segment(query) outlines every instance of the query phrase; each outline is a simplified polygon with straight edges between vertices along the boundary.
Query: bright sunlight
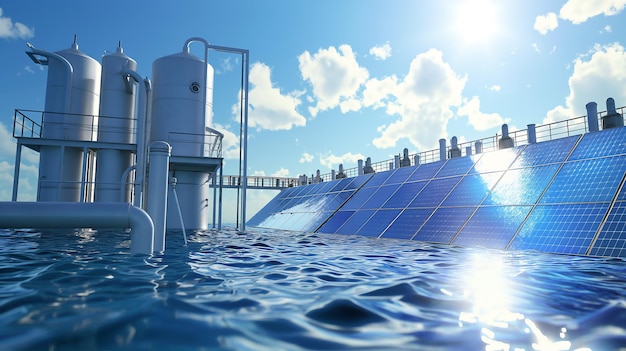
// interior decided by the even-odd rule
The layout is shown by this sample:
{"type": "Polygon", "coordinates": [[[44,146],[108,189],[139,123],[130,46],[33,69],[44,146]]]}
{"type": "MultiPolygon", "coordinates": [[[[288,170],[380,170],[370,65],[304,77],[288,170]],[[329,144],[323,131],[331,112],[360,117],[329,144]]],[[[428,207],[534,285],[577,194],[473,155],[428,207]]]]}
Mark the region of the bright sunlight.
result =
{"type": "Polygon", "coordinates": [[[466,0],[457,8],[455,20],[457,32],[466,44],[484,43],[488,42],[496,33],[499,29],[499,20],[496,9],[491,0],[466,0]]]}

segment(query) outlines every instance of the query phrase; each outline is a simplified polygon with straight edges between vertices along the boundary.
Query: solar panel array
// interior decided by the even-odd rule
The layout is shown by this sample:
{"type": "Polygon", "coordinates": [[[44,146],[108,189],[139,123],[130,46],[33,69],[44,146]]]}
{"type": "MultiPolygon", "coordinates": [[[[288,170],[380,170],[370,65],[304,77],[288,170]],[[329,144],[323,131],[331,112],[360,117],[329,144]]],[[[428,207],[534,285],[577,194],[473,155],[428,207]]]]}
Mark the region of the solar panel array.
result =
{"type": "Polygon", "coordinates": [[[526,250],[583,255],[626,257],[626,128],[618,128],[491,152],[333,181],[285,189],[248,222],[250,226],[336,234],[352,234],[385,238],[396,238],[446,244],[475,245],[506,250],[526,250]]]}

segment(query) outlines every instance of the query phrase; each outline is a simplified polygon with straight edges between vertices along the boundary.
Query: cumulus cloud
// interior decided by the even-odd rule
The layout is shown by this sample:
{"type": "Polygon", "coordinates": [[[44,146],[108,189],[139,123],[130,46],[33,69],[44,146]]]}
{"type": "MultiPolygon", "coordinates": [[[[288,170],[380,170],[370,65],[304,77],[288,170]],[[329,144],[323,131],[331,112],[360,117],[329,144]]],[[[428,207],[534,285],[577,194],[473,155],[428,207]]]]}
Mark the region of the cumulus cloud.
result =
{"type": "Polygon", "coordinates": [[[275,177],[288,177],[289,175],[289,170],[284,168],[280,168],[279,170],[271,174],[273,175],[270,176],[275,177]]]}
{"type": "Polygon", "coordinates": [[[387,41],[384,45],[380,46],[372,47],[369,51],[369,53],[375,57],[375,59],[380,60],[385,60],[391,56],[391,52],[392,50],[390,45],[387,41]]]}
{"type": "Polygon", "coordinates": [[[484,113],[480,111],[480,101],[478,97],[474,96],[468,102],[465,98],[463,105],[459,108],[457,112],[459,116],[467,116],[470,124],[473,128],[480,131],[484,131],[492,128],[501,126],[506,121],[498,113],[484,113]]]}
{"type": "Polygon", "coordinates": [[[397,77],[392,75],[393,76],[386,77],[381,80],[374,78],[368,80],[365,84],[365,88],[363,92],[363,105],[366,107],[371,107],[375,109],[386,106],[385,102],[389,96],[393,94],[398,83],[397,77]]]}
{"type": "Polygon", "coordinates": [[[302,163],[310,163],[313,161],[314,157],[314,156],[306,152],[302,154],[300,159],[299,162],[302,163]]]}
{"type": "Polygon", "coordinates": [[[0,38],[22,39],[26,39],[34,37],[34,28],[31,28],[24,24],[19,22],[14,23],[10,17],[4,17],[2,8],[0,8],[0,38]]]}
{"type": "Polygon", "coordinates": [[[606,16],[610,16],[615,15],[622,11],[626,5],[626,0],[597,0],[593,1],[585,0],[569,0],[564,4],[560,10],[559,15],[560,18],[570,21],[575,24],[579,24],[584,22],[593,17],[603,14],[606,16]]]}
{"type": "Polygon", "coordinates": [[[354,154],[349,152],[342,155],[337,155],[331,154],[323,156],[320,156],[320,164],[324,166],[328,167],[328,169],[333,169],[333,167],[338,167],[339,164],[344,164],[348,163],[349,164],[356,163],[360,160],[365,160],[365,158],[361,153],[354,154]]]}
{"type": "Polygon", "coordinates": [[[494,85],[496,84],[489,86],[488,89],[492,91],[499,92],[501,90],[501,86],[499,85],[494,85]]]}
{"type": "Polygon", "coordinates": [[[395,147],[399,139],[405,138],[418,148],[427,149],[432,148],[438,138],[446,137],[446,128],[448,120],[454,116],[451,107],[459,106],[462,102],[462,94],[467,78],[456,74],[449,65],[443,59],[443,53],[435,48],[417,55],[411,62],[407,75],[399,82],[392,92],[394,100],[387,103],[386,112],[391,115],[397,115],[401,117],[391,124],[378,127],[381,136],[374,139],[373,144],[379,148],[395,147]]]}
{"type": "Polygon", "coordinates": [[[545,35],[550,31],[555,30],[558,26],[558,22],[557,15],[552,12],[545,15],[541,15],[536,17],[534,25],[534,29],[538,31],[540,34],[545,35]]]}
{"type": "Polygon", "coordinates": [[[353,111],[360,109],[359,100],[355,99],[357,92],[369,77],[369,72],[359,65],[353,52],[349,45],[341,45],[338,50],[332,46],[327,49],[320,49],[313,55],[306,51],[298,57],[301,76],[312,85],[314,97],[317,101],[316,106],[308,108],[311,115],[315,117],[318,112],[334,108],[341,105],[342,112],[353,111]]]}
{"type": "Polygon", "coordinates": [[[222,140],[222,151],[224,159],[239,159],[240,153],[239,136],[234,133],[226,126],[214,122],[214,128],[221,132],[224,136],[222,140]]]}
{"type": "Polygon", "coordinates": [[[604,110],[605,102],[608,97],[614,97],[617,106],[626,105],[626,92],[623,87],[626,86],[626,53],[623,46],[617,43],[605,46],[597,45],[589,54],[579,57],[574,61],[573,72],[569,79],[569,94],[565,100],[565,105],[559,105],[549,111],[543,123],[549,123],[580,116],[586,115],[585,105],[592,101],[598,102],[598,111],[604,110]]]}

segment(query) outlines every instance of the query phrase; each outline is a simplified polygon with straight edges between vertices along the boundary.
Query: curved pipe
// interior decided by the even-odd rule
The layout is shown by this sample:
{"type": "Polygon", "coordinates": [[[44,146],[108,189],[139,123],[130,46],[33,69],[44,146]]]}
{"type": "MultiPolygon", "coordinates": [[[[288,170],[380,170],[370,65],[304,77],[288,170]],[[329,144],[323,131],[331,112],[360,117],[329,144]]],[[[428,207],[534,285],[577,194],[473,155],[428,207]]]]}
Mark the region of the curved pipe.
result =
{"type": "Polygon", "coordinates": [[[131,254],[153,254],[154,226],[151,219],[145,211],[126,203],[82,203],[60,202],[0,202],[0,228],[124,228],[131,228],[131,254]]]}
{"type": "Polygon", "coordinates": [[[63,64],[66,68],[66,94],[65,109],[64,113],[69,113],[70,107],[72,85],[73,67],[71,63],[64,57],[56,53],[48,52],[47,51],[34,48],[32,45],[28,45],[31,51],[26,53],[35,63],[43,65],[48,65],[48,61],[42,61],[36,58],[36,55],[42,56],[47,58],[48,60],[52,58],[57,60],[63,64]]]}

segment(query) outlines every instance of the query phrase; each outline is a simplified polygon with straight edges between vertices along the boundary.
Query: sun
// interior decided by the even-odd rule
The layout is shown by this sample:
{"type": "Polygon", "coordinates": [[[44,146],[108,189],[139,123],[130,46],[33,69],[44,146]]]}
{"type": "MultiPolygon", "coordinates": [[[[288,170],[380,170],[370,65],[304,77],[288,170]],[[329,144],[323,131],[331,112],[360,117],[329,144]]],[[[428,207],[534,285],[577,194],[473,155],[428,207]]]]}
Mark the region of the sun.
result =
{"type": "Polygon", "coordinates": [[[467,0],[460,4],[456,11],[455,21],[456,31],[463,42],[468,44],[487,43],[496,35],[499,28],[499,20],[495,6],[490,0],[467,0]]]}

